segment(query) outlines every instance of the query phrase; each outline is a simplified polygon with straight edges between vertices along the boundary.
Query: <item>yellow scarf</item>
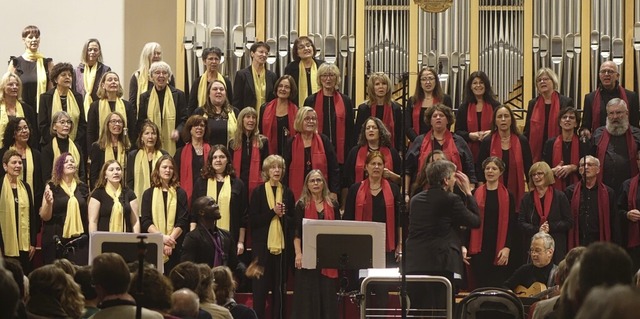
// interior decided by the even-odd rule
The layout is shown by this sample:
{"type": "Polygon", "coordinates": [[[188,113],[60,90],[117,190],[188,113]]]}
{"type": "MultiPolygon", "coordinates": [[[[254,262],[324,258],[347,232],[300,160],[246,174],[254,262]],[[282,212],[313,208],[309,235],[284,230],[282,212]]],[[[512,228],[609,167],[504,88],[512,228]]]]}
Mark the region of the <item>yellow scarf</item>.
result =
{"type": "MultiPolygon", "coordinates": [[[[3,103],[1,104],[0,105],[0,132],[4,132],[6,129],[6,124],[7,126],[9,120],[9,116],[6,109],[6,105],[3,103]]],[[[16,117],[25,117],[24,111],[22,106],[20,102],[16,100],[15,112],[16,117]]],[[[0,148],[4,147],[3,146],[3,142],[4,141],[0,140],[0,148]]]]}
{"type": "MultiPolygon", "coordinates": [[[[36,164],[30,147],[28,145],[25,150],[25,156],[27,164],[26,171],[23,170],[23,174],[19,177],[23,180],[23,176],[26,177],[26,183],[32,188],[30,189],[34,189],[33,179],[34,171],[34,167],[36,164]]],[[[8,149],[16,150],[15,146],[12,146],[8,149]]],[[[33,195],[34,197],[34,192],[32,192],[32,200],[34,200],[33,195]]]]}
{"type": "MultiPolygon", "coordinates": [[[[99,107],[98,111],[99,119],[99,132],[102,132],[105,121],[108,115],[112,112],[107,99],[101,99],[99,102],[99,107]]],[[[126,111],[125,106],[121,98],[117,98],[115,102],[115,106],[114,111],[120,113],[123,117],[124,127],[128,127],[127,124],[126,111]]]]}
{"type": "Polygon", "coordinates": [[[172,156],[174,155],[176,148],[176,144],[171,138],[171,134],[175,128],[176,118],[176,108],[170,88],[166,87],[164,95],[164,99],[162,111],[162,115],[161,117],[158,95],[155,86],[151,90],[147,111],[147,118],[156,124],[160,129],[160,140],[161,138],[163,148],[172,156]]]}
{"type": "MultiPolygon", "coordinates": [[[[278,216],[276,214],[271,220],[268,233],[267,243],[267,247],[272,255],[279,255],[285,247],[284,236],[282,225],[278,216]]],[[[283,193],[282,183],[278,182],[275,197],[271,185],[268,181],[265,185],[265,189],[267,201],[270,209],[274,209],[277,202],[278,203],[282,203],[283,193]]]]}
{"type": "Polygon", "coordinates": [[[230,177],[228,174],[224,179],[223,185],[220,191],[219,196],[217,190],[217,183],[215,178],[209,178],[207,182],[207,196],[210,196],[215,199],[218,204],[220,210],[221,216],[220,220],[216,222],[217,227],[229,231],[230,229],[230,216],[231,186],[231,182],[230,177]]]}
{"type": "Polygon", "coordinates": [[[307,80],[307,76],[305,66],[303,61],[299,61],[299,78],[298,83],[299,81],[298,94],[298,105],[302,106],[307,96],[308,96],[314,92],[317,92],[319,89],[317,82],[313,80],[317,78],[317,66],[314,60],[311,65],[310,74],[312,92],[307,92],[308,85],[307,80]]]}
{"type": "Polygon", "coordinates": [[[88,113],[90,106],[93,101],[91,94],[94,84],[96,78],[97,70],[99,66],[97,62],[93,67],[89,67],[86,63],[85,66],[83,76],[83,81],[85,90],[84,103],[84,108],[85,118],[88,118],[88,113]]]}
{"type": "Polygon", "coordinates": [[[36,108],[35,110],[37,114],[39,111],[39,107],[40,95],[47,91],[47,76],[45,67],[44,62],[44,56],[39,52],[33,52],[27,49],[23,55],[26,60],[31,61],[36,61],[37,86],[36,97],[36,108]]]}
{"type": "Polygon", "coordinates": [[[125,232],[126,230],[124,226],[125,224],[124,218],[123,207],[119,199],[120,194],[122,189],[119,184],[117,189],[107,182],[105,189],[106,193],[113,199],[113,204],[109,224],[109,232],[125,232]]]}
{"type": "Polygon", "coordinates": [[[136,74],[138,81],[136,100],[137,101],[136,105],[137,109],[137,114],[139,114],[140,96],[142,94],[148,91],[149,75],[149,71],[150,70],[146,69],[136,73],[136,74]]]}
{"type": "MultiPolygon", "coordinates": [[[[262,74],[258,74],[255,69],[251,66],[256,96],[256,103],[255,108],[258,114],[260,114],[260,109],[266,98],[266,69],[263,69],[262,74]]],[[[236,106],[243,109],[246,105],[241,106],[236,106]]]]}
{"type": "Polygon", "coordinates": [[[67,203],[66,213],[66,217],[64,223],[62,238],[72,238],[80,235],[84,232],[84,228],[82,222],[80,214],[80,208],[79,203],[75,195],[75,191],[77,187],[77,184],[75,180],[72,180],[71,184],[67,185],[63,180],[60,184],[61,189],[70,197],[67,203]]]}
{"type": "MultiPolygon", "coordinates": [[[[77,129],[79,125],[80,109],[73,93],[70,89],[67,93],[67,109],[66,111],[69,115],[73,123],[71,132],[70,133],[70,139],[75,141],[77,133],[77,129]]],[[[52,109],[51,113],[52,117],[56,112],[63,111],[62,107],[61,100],[58,89],[55,89],[54,92],[52,109]]]]}
{"type": "MultiPolygon", "coordinates": [[[[143,193],[146,189],[150,188],[150,179],[151,173],[149,169],[147,156],[145,150],[141,148],[137,153],[135,157],[134,164],[134,172],[132,172],[134,175],[134,192],[138,198],[142,198],[143,193]]],[[[152,167],[155,167],[157,161],[162,155],[161,151],[156,151],[153,157],[152,162],[152,167]]]]}
{"type": "MultiPolygon", "coordinates": [[[[172,232],[174,227],[176,215],[177,200],[176,189],[172,187],[168,189],[168,194],[166,206],[165,206],[163,197],[162,188],[158,187],[154,187],[152,197],[152,214],[153,224],[163,235],[170,235],[172,232]],[[166,210],[166,217],[165,214],[165,208],[166,210]]],[[[169,257],[164,254],[164,262],[168,261],[169,257]]]]}
{"type": "MultiPolygon", "coordinates": [[[[77,166],[78,167],[79,167],[82,159],[81,160],[80,154],[74,142],[69,137],[69,144],[68,151],[72,156],[77,166]]],[[[57,137],[52,138],[52,147],[54,156],[53,159],[55,165],[55,161],[61,154],[60,150],[58,146],[57,137]]]]}
{"type": "MultiPolygon", "coordinates": [[[[206,104],[208,92],[207,93],[208,80],[207,75],[206,73],[201,76],[198,87],[198,106],[202,106],[206,104]]],[[[224,86],[226,90],[226,83],[223,76],[222,76],[220,72],[217,73],[217,78],[215,79],[219,80],[224,86]]]]}
{"type": "Polygon", "coordinates": [[[18,221],[15,220],[15,203],[12,189],[10,183],[8,174],[5,175],[2,188],[0,192],[0,228],[2,231],[2,237],[4,244],[4,255],[11,257],[19,257],[19,251],[29,251],[30,245],[30,229],[29,202],[28,193],[24,184],[19,180],[17,184],[18,202],[18,221]],[[18,234],[16,234],[16,225],[19,221],[18,234]]]}
{"type": "Polygon", "coordinates": [[[115,159],[122,165],[124,164],[125,153],[124,146],[122,142],[118,142],[117,145],[118,154],[117,155],[117,159],[113,151],[113,146],[110,142],[106,145],[104,157],[104,162],[106,162],[110,160],[115,159]]]}

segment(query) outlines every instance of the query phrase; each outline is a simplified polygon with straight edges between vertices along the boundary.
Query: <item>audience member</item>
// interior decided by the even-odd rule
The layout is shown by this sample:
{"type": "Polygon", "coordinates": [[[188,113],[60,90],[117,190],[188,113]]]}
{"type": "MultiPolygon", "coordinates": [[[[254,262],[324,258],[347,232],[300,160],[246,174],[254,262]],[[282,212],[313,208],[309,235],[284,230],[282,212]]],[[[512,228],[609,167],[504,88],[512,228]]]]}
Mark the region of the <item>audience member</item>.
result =
{"type": "Polygon", "coordinates": [[[213,276],[216,284],[215,292],[217,303],[228,309],[231,313],[234,319],[259,319],[254,311],[254,310],[242,304],[238,304],[233,298],[237,284],[234,280],[230,268],[225,266],[219,266],[212,269],[213,276]]]}
{"type": "Polygon", "coordinates": [[[577,314],[575,319],[632,319],[637,318],[637,312],[633,310],[637,308],[637,304],[640,299],[640,291],[639,289],[619,284],[612,287],[600,286],[593,289],[588,295],[583,306],[577,314]]]}
{"type": "Polygon", "coordinates": [[[153,310],[161,314],[166,319],[176,319],[177,317],[170,315],[169,312],[171,308],[171,293],[173,291],[170,280],[156,269],[148,267],[145,267],[142,274],[139,273],[134,273],[131,279],[132,284],[129,288],[129,293],[134,296],[136,303],[140,304],[143,307],[153,310]],[[138,287],[138,279],[142,275],[142,287],[138,287]]]}
{"type": "Polygon", "coordinates": [[[554,255],[555,245],[554,237],[545,232],[538,232],[531,239],[530,254],[531,262],[520,267],[504,282],[503,286],[511,290],[515,290],[518,285],[528,289],[532,284],[538,282],[550,287],[554,285],[554,276],[557,266],[551,262],[554,255]]]}
{"type": "Polygon", "coordinates": [[[84,309],[84,298],[80,291],[80,287],[74,282],[72,277],[64,272],[62,269],[54,265],[46,265],[32,271],[29,276],[30,283],[29,288],[30,297],[26,305],[27,313],[27,318],[80,318],[84,309]]]}
{"type": "MultiPolygon", "coordinates": [[[[170,271],[169,278],[172,284],[174,290],[174,294],[180,290],[186,290],[196,293],[202,288],[199,286],[206,284],[206,286],[202,289],[209,289],[212,295],[213,292],[210,281],[211,281],[210,268],[205,265],[209,277],[209,281],[205,282],[205,278],[201,278],[200,270],[198,265],[190,261],[186,261],[179,264],[170,271]]],[[[212,316],[217,318],[217,315],[212,314],[200,308],[194,318],[202,319],[211,318],[212,316]]],[[[183,292],[179,297],[183,302],[188,298],[183,292]]],[[[200,297],[196,295],[199,306],[200,304],[200,297]]],[[[180,316],[177,314],[173,313],[173,306],[171,312],[173,315],[180,316]]],[[[220,308],[227,312],[229,311],[222,307],[218,306],[220,308]]],[[[172,294],[172,301],[174,296],[172,294]]]]}
{"type": "Polygon", "coordinates": [[[95,288],[92,282],[91,274],[92,266],[85,266],[76,270],[74,277],[74,281],[79,285],[82,293],[85,299],[84,304],[84,311],[81,318],[88,318],[99,311],[98,304],[98,296],[95,288]]]}
{"type": "Polygon", "coordinates": [[[0,268],[0,318],[19,318],[16,313],[17,310],[20,303],[21,297],[19,288],[9,271],[0,268]]]}
{"type": "Polygon", "coordinates": [[[205,312],[206,317],[201,317],[199,314],[199,299],[197,295],[189,289],[183,288],[173,292],[171,295],[171,307],[170,314],[184,319],[197,319],[212,318],[211,315],[205,312]]]}

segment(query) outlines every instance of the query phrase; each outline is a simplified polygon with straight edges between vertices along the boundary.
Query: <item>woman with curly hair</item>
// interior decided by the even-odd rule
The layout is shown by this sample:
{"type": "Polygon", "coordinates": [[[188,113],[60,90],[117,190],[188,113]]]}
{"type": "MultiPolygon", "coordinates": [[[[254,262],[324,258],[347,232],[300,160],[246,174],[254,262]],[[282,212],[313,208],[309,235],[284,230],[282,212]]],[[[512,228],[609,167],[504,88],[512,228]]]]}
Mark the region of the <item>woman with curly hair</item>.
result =
{"type": "Polygon", "coordinates": [[[217,80],[213,80],[208,86],[208,94],[206,103],[193,111],[193,114],[204,116],[207,120],[207,131],[205,139],[210,145],[227,145],[229,141],[234,135],[237,125],[237,118],[239,111],[229,103],[226,93],[226,88],[224,82],[217,80]]]}
{"type": "Polygon", "coordinates": [[[27,312],[27,318],[51,318],[80,319],[84,311],[84,299],[79,286],[70,275],[66,274],[62,269],[54,265],[46,265],[36,269],[29,274],[29,299],[26,306],[27,312]]]}
{"type": "Polygon", "coordinates": [[[89,190],[86,184],[80,181],[77,174],[77,164],[74,157],[69,153],[63,153],[55,161],[51,180],[45,188],[40,215],[44,223],[42,239],[42,251],[45,264],[51,263],[56,259],[65,257],[80,265],[86,265],[88,258],[88,241],[79,240],[73,244],[69,243],[87,233],[88,227],[88,204],[89,190]],[[74,246],[75,250],[67,250],[67,244],[74,246]],[[62,245],[63,250],[58,249],[62,245]]]}
{"type": "MultiPolygon", "coordinates": [[[[37,163],[41,158],[39,150],[33,148],[29,145],[29,141],[33,132],[31,126],[25,118],[21,117],[17,117],[10,119],[3,134],[4,147],[0,151],[0,158],[10,149],[16,150],[22,158],[23,167],[22,172],[21,179],[31,187],[33,194],[36,206],[40,206],[40,199],[43,191],[42,166],[37,163]]],[[[4,177],[5,170],[0,168],[0,178],[4,177]]]]}
{"type": "Polygon", "coordinates": [[[154,233],[159,233],[163,235],[164,270],[167,275],[171,270],[180,260],[180,254],[183,236],[188,230],[187,194],[179,185],[175,162],[171,156],[167,155],[163,155],[157,162],[151,176],[151,187],[143,192],[142,196],[141,211],[141,228],[142,232],[154,233]]]}
{"type": "MultiPolygon", "coordinates": [[[[12,118],[19,117],[25,118],[29,124],[32,126],[37,124],[36,113],[31,106],[22,101],[22,83],[18,75],[7,71],[0,79],[0,133],[4,132],[8,123],[12,118]]],[[[36,135],[32,134],[31,139],[29,142],[30,145],[37,145],[38,140],[36,135]]],[[[0,147],[2,147],[4,143],[0,142],[0,147]]]]}

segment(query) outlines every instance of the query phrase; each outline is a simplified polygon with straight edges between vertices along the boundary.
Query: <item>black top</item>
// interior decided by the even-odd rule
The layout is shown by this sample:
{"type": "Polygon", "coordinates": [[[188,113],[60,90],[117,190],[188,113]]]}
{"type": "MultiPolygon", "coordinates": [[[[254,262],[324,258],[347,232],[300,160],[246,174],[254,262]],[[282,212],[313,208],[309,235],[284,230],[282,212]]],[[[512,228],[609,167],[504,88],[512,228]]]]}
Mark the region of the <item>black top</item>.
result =
{"type": "MultiPolygon", "coordinates": [[[[53,103],[54,91],[56,87],[40,95],[40,105],[38,113],[38,128],[41,138],[40,144],[43,145],[51,141],[50,129],[53,113],[53,103]]],[[[78,122],[74,121],[73,126],[78,128],[75,140],[76,144],[82,146],[79,150],[86,152],[85,144],[86,138],[86,132],[87,126],[83,104],[83,96],[71,90],[68,92],[73,94],[77,103],[79,110],[79,117],[78,122]]],[[[62,110],[66,112],[68,107],[66,101],[67,100],[62,100],[62,110]]]]}
{"type": "MultiPolygon", "coordinates": [[[[319,134],[321,138],[325,152],[327,164],[328,187],[331,193],[339,193],[341,180],[340,179],[340,172],[335,151],[330,142],[327,136],[323,134],[319,134]]],[[[292,152],[293,137],[287,141],[283,156],[286,164],[286,168],[290,170],[293,153],[292,152]]],[[[311,163],[311,159],[310,155],[311,151],[311,147],[307,147],[305,150],[304,159],[305,163],[311,163]]],[[[290,186],[289,181],[288,171],[283,180],[283,184],[290,186]]],[[[306,176],[311,169],[311,166],[305,164],[305,170],[303,178],[306,176]]],[[[301,154],[297,154],[299,157],[301,154]]]]}
{"type": "MultiPolygon", "coordinates": [[[[30,245],[36,247],[36,237],[40,229],[40,219],[35,206],[32,200],[32,193],[29,184],[23,183],[26,189],[28,195],[29,205],[29,219],[30,241],[30,245]]],[[[2,230],[0,227],[0,251],[4,257],[4,241],[2,235],[2,230]]],[[[0,190],[1,192],[4,181],[3,177],[0,181],[0,190]]],[[[18,214],[18,210],[14,209],[15,216],[19,216],[18,214]]],[[[16,219],[16,227],[19,227],[18,219],[16,219]]],[[[14,199],[16,198],[14,189],[14,199]]],[[[17,208],[18,203],[14,204],[17,208]]]]}
{"type": "MultiPolygon", "coordinates": [[[[27,102],[20,101],[23,111],[25,120],[28,122],[30,136],[27,144],[31,147],[40,150],[40,133],[38,127],[37,116],[34,107],[26,103],[27,102]]],[[[7,115],[9,120],[15,118],[16,116],[7,115]]],[[[4,131],[2,131],[0,137],[1,140],[3,137],[4,131]]]]}
{"type": "MultiPolygon", "coordinates": [[[[213,146],[220,144],[221,145],[227,145],[227,140],[232,138],[228,135],[227,126],[228,118],[221,115],[217,115],[215,116],[208,116],[207,121],[207,130],[204,139],[207,143],[213,146]]],[[[199,107],[194,110],[193,114],[198,115],[205,115],[205,111],[203,107],[199,107]]],[[[237,118],[239,113],[238,109],[234,107],[233,112],[237,118]]]]}
{"type": "MultiPolygon", "coordinates": [[[[100,131],[99,100],[94,100],[89,109],[87,119],[87,145],[89,149],[92,143],[98,141],[101,131],[100,131]]],[[[121,114],[126,117],[126,120],[127,135],[133,146],[136,143],[138,137],[137,124],[137,112],[135,106],[123,99],[126,114],[121,114]]],[[[110,112],[115,111],[115,101],[109,101],[110,112]]]]}
{"type": "MultiPolygon", "coordinates": [[[[129,85],[129,97],[128,101],[139,111],[139,107],[137,99],[138,87],[138,76],[139,72],[135,71],[130,80],[129,85]]],[[[139,94],[142,94],[149,91],[153,86],[153,82],[149,79],[147,90],[139,94]]],[[[175,79],[173,75],[172,75],[169,81],[169,86],[175,87],[175,79]]]]}
{"type": "MultiPolygon", "coordinates": [[[[322,134],[326,135],[334,146],[337,153],[337,123],[335,106],[335,102],[333,96],[324,96],[320,91],[307,97],[304,102],[304,106],[308,106],[315,109],[316,107],[316,100],[320,94],[323,99],[323,127],[318,129],[322,129],[322,134]]],[[[360,131],[354,131],[354,108],[351,99],[347,96],[338,92],[343,100],[345,112],[345,136],[344,149],[345,159],[349,151],[353,146],[356,139],[359,135],[360,131]]]]}
{"type": "MultiPolygon", "coordinates": [[[[249,194],[249,180],[251,160],[252,155],[253,151],[253,146],[251,142],[244,133],[242,136],[243,141],[241,149],[241,163],[240,167],[234,167],[236,171],[236,175],[240,177],[244,184],[246,193],[249,194]]],[[[268,141],[266,137],[262,135],[258,136],[261,140],[263,145],[260,149],[260,165],[258,169],[261,175],[262,169],[262,164],[265,158],[270,155],[269,152],[269,146],[268,141]]],[[[231,156],[230,160],[233,164],[233,158],[235,154],[235,151],[232,147],[234,141],[230,139],[228,146],[231,156]]]]}
{"type": "MultiPolygon", "coordinates": [[[[617,84],[613,90],[608,90],[602,87],[599,87],[601,100],[600,107],[600,122],[599,127],[604,126],[606,122],[606,105],[612,98],[622,98],[619,93],[619,84],[617,84]]],[[[640,105],[637,93],[624,89],[628,100],[629,120],[630,125],[638,127],[640,116],[640,105]]],[[[584,104],[582,118],[582,128],[586,128],[593,132],[598,128],[591,127],[592,125],[593,112],[592,107],[596,92],[595,90],[586,95],[584,99],[584,104]]]]}
{"type": "MultiPolygon", "coordinates": [[[[553,161],[554,151],[553,147],[555,142],[558,138],[562,139],[562,136],[557,136],[551,138],[545,142],[543,149],[542,159],[553,169],[553,161]]],[[[573,164],[578,166],[579,162],[573,163],[571,159],[571,154],[572,142],[563,142],[562,147],[562,160],[565,165],[573,164]]],[[[583,143],[579,142],[578,151],[579,149],[579,159],[588,154],[590,146],[588,143],[583,143]]],[[[570,177],[574,176],[578,177],[578,172],[577,171],[564,178],[566,185],[569,185],[571,180],[570,177]]]]}
{"type": "MultiPolygon", "coordinates": [[[[384,105],[371,106],[366,102],[358,106],[354,129],[354,136],[359,136],[363,125],[365,125],[366,119],[370,117],[372,113],[371,111],[371,107],[376,107],[376,117],[382,121],[384,116],[384,105]]],[[[400,121],[403,119],[402,114],[402,107],[394,101],[391,101],[391,105],[394,124],[394,139],[393,143],[395,148],[400,149],[400,145],[404,142],[404,135],[402,129],[402,124],[400,121]]],[[[392,131],[388,126],[386,130],[392,131]]]]}
{"type": "MultiPolygon", "coordinates": [[[[135,158],[139,151],[144,151],[139,149],[135,149],[130,151],[127,158],[126,177],[126,184],[128,188],[133,189],[134,185],[135,175],[135,158]]],[[[160,151],[162,155],[168,155],[167,151],[161,150],[160,151]]],[[[150,167],[149,174],[153,172],[154,167],[150,167]]],[[[174,167],[174,172],[179,169],[177,165],[175,169],[174,167]]],[[[149,165],[151,166],[152,161],[149,161],[149,165]]],[[[151,177],[150,175],[148,177],[151,181],[151,177]]],[[[177,172],[179,175],[179,171],[177,172]]]]}
{"type": "MultiPolygon", "coordinates": [[[[345,188],[349,187],[355,183],[361,181],[356,181],[355,178],[356,168],[355,168],[358,152],[361,146],[355,145],[349,152],[347,158],[346,156],[345,164],[343,167],[343,187],[345,188]]],[[[385,159],[385,161],[391,160],[393,164],[393,172],[397,173],[401,172],[401,160],[397,150],[393,148],[389,148],[391,156],[391,159],[385,159]]],[[[365,171],[363,167],[363,179],[367,177],[366,169],[365,171]]]]}
{"type": "Polygon", "coordinates": [[[215,248],[213,238],[218,235],[223,252],[222,256],[223,260],[221,264],[227,266],[232,270],[236,269],[239,264],[237,253],[236,241],[232,237],[228,231],[217,228],[209,230],[198,224],[194,230],[189,232],[184,236],[184,240],[182,244],[182,250],[181,261],[191,261],[195,263],[204,263],[213,268],[215,260],[215,248]]]}
{"type": "MultiPolygon", "coordinates": [[[[207,154],[197,155],[194,147],[191,148],[191,153],[192,158],[191,163],[183,163],[182,154],[184,147],[180,147],[182,148],[177,149],[174,158],[177,167],[173,170],[178,174],[180,174],[182,165],[186,165],[186,166],[191,168],[192,174],[192,190],[195,188],[195,184],[198,177],[201,173],[201,171],[204,166],[204,161],[207,154]]],[[[187,182],[183,176],[180,176],[180,181],[182,186],[187,182]]]]}
{"type": "MultiPolygon", "coordinates": [[[[462,166],[457,169],[463,171],[469,178],[471,183],[475,184],[478,180],[476,178],[476,169],[473,162],[473,156],[469,147],[462,137],[452,133],[453,141],[459,153],[462,166]]],[[[425,137],[425,134],[419,136],[412,142],[407,151],[405,166],[405,174],[406,174],[415,178],[418,172],[419,163],[421,147],[425,137]]],[[[434,143],[434,149],[441,149],[441,145],[438,143],[434,143]]],[[[477,174],[483,176],[485,174],[477,174]]]]}
{"type": "MultiPolygon", "coordinates": [[[[581,246],[588,246],[591,242],[600,240],[600,228],[598,196],[598,182],[591,190],[586,187],[581,187],[581,197],[579,205],[579,220],[573,222],[578,225],[579,238],[581,246]]],[[[610,219],[610,228],[611,240],[616,243],[620,243],[620,231],[618,222],[616,217],[617,211],[615,192],[612,188],[604,185],[607,191],[609,202],[608,210],[610,219]]],[[[576,187],[576,183],[568,186],[565,192],[567,199],[571,202],[576,187]]]]}
{"type": "MultiPolygon", "coordinates": [[[[406,136],[411,142],[419,135],[427,133],[431,128],[430,123],[425,123],[424,119],[424,115],[427,109],[428,108],[421,107],[419,114],[419,128],[414,128],[413,112],[415,105],[414,98],[408,99],[406,109],[404,109],[404,128],[406,136]]],[[[441,103],[450,108],[452,108],[452,100],[448,95],[444,94],[443,96],[443,100],[441,103]]]]}
{"type": "MultiPolygon", "coordinates": [[[[176,212],[165,212],[165,214],[175,214],[174,228],[181,228],[183,236],[189,229],[189,220],[187,208],[187,197],[185,191],[179,187],[176,189],[177,197],[176,212]]],[[[140,207],[141,219],[140,217],[141,232],[146,233],[151,225],[154,225],[152,212],[153,202],[152,204],[154,187],[152,187],[144,191],[140,207]]],[[[166,201],[167,199],[166,192],[163,192],[163,199],[165,202],[164,207],[166,207],[166,201]]]]}
{"type": "Polygon", "coordinates": [[[553,263],[549,263],[546,267],[539,268],[531,264],[526,264],[521,266],[513,273],[511,277],[504,282],[503,286],[514,291],[518,284],[526,288],[530,287],[533,283],[538,282],[545,284],[549,287],[553,286],[553,281],[554,279],[552,275],[556,267],[553,263]]]}
{"type": "MultiPolygon", "coordinates": [[[[22,84],[22,100],[26,103],[34,107],[34,111],[37,106],[37,62],[25,60],[22,56],[10,56],[10,63],[14,66],[16,74],[20,77],[22,84]]],[[[51,58],[44,58],[43,62],[46,73],[47,85],[49,84],[49,70],[48,65],[53,62],[51,58]]],[[[35,127],[35,125],[31,127],[35,127]]]]}
{"type": "MultiPolygon", "coordinates": [[[[114,201],[107,193],[104,187],[103,187],[92,190],[91,197],[100,202],[100,206],[97,227],[97,231],[109,231],[110,219],[114,201]]],[[[135,194],[130,188],[123,188],[119,197],[119,200],[123,207],[123,210],[126,232],[132,232],[133,230],[131,222],[131,215],[132,211],[130,203],[137,199],[135,194]]]]}
{"type": "MultiPolygon", "coordinates": [[[[237,242],[239,237],[239,232],[240,228],[247,228],[247,212],[248,198],[245,190],[244,183],[240,179],[231,177],[231,182],[230,216],[230,227],[229,231],[234,241],[237,242]]],[[[208,184],[208,180],[198,176],[192,196],[192,206],[196,199],[207,195],[208,184]]],[[[194,223],[197,222],[197,217],[194,212],[191,212],[190,221],[194,223]]],[[[219,183],[217,189],[219,194],[222,187],[222,183],[219,183]]]]}
{"type": "MultiPolygon", "coordinates": [[[[234,90],[232,105],[240,109],[247,107],[256,107],[257,101],[255,86],[251,67],[251,65],[236,72],[233,86],[234,90]]],[[[264,102],[269,102],[275,98],[274,88],[278,77],[275,73],[265,68],[263,73],[266,77],[265,97],[264,102]]]]}
{"type": "MultiPolygon", "coordinates": [[[[479,154],[476,164],[476,168],[477,180],[481,182],[485,182],[484,171],[482,168],[482,162],[491,155],[491,143],[493,134],[500,134],[496,132],[482,139],[479,154]]],[[[523,135],[518,135],[521,147],[521,154],[515,154],[522,156],[522,160],[524,172],[523,173],[526,180],[528,181],[529,177],[529,170],[532,165],[532,156],[528,141],[523,135]]],[[[503,179],[507,186],[508,176],[511,174],[515,174],[515,172],[508,171],[509,169],[508,163],[509,159],[503,149],[503,155],[502,159],[505,164],[505,171],[503,174],[503,179]]],[[[510,154],[512,147],[506,151],[510,154]]]]}
{"type": "MultiPolygon", "coordinates": [[[[285,68],[284,73],[285,75],[289,75],[293,78],[296,85],[299,89],[300,83],[299,74],[300,62],[299,58],[298,60],[294,60],[288,63],[285,68]]],[[[308,87],[307,91],[310,96],[314,92],[310,89],[312,81],[317,81],[317,79],[309,79],[310,75],[311,74],[307,74],[308,79],[307,80],[308,87]]],[[[317,58],[313,58],[313,62],[315,63],[318,69],[325,61],[317,58]]],[[[299,99],[297,94],[291,98],[297,105],[299,99]]],[[[294,50],[297,48],[293,48],[294,50]]]]}
{"type": "MultiPolygon", "coordinates": [[[[190,88],[188,102],[188,116],[192,115],[195,109],[203,105],[199,105],[198,96],[198,90],[200,82],[201,76],[208,76],[204,74],[194,80],[190,88]]],[[[226,76],[223,76],[226,88],[225,87],[227,99],[230,103],[233,98],[233,90],[230,79],[226,76]]],[[[207,82],[207,87],[210,83],[212,82],[207,82]]]]}
{"type": "MultiPolygon", "coordinates": [[[[305,216],[305,205],[302,201],[297,201],[295,207],[295,214],[294,237],[302,240],[303,232],[302,223],[305,216]]],[[[334,212],[334,220],[340,220],[341,218],[339,211],[339,206],[338,202],[333,201],[332,203],[334,212]]],[[[324,210],[319,212],[315,219],[321,220],[325,220],[325,214],[324,210]]],[[[311,205],[315,205],[313,202],[311,205]]]]}
{"type": "MultiPolygon", "coordinates": [[[[601,160],[600,168],[603,173],[602,180],[604,184],[616,190],[620,188],[622,182],[632,177],[631,172],[631,167],[638,164],[633,162],[629,157],[629,149],[632,147],[626,143],[626,134],[619,136],[610,135],[610,139],[607,151],[605,152],[604,163],[601,160]]],[[[598,145],[603,135],[605,127],[600,127],[593,132],[592,139],[592,148],[591,155],[598,157],[598,145]]],[[[638,150],[640,150],[640,131],[637,127],[629,126],[632,136],[638,150]]]]}
{"type": "MultiPolygon", "coordinates": [[[[42,159],[42,177],[43,183],[47,183],[51,179],[54,160],[53,144],[51,140],[50,143],[44,146],[41,151],[42,159]]],[[[83,151],[77,142],[74,143],[80,154],[81,159],[76,159],[76,165],[78,165],[78,177],[85,177],[85,164],[83,160],[83,151]]],[[[69,138],[63,139],[56,137],[54,138],[57,139],[58,147],[61,154],[69,151],[69,138]]]]}
{"type": "MultiPolygon", "coordinates": [[[[467,142],[471,141],[469,137],[468,120],[468,103],[462,103],[459,107],[456,114],[455,127],[455,133],[459,135],[464,138],[467,142]]],[[[480,120],[477,120],[480,130],[490,130],[492,127],[482,127],[481,124],[482,124],[480,120]]],[[[491,105],[493,112],[500,105],[496,100],[494,104],[491,105]]],[[[476,112],[477,116],[481,118],[481,112],[476,112]]]]}

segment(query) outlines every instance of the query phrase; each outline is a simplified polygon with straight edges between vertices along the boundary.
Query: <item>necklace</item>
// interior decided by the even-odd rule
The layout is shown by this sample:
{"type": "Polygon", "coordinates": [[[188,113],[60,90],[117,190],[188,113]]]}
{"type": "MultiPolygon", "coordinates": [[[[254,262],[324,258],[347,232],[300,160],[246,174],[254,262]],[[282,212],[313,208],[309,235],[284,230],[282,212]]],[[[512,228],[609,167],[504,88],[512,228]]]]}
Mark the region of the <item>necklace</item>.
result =
{"type": "Polygon", "coordinates": [[[380,185],[376,188],[374,188],[370,186],[370,190],[372,191],[376,191],[381,189],[381,185],[380,185]]]}

